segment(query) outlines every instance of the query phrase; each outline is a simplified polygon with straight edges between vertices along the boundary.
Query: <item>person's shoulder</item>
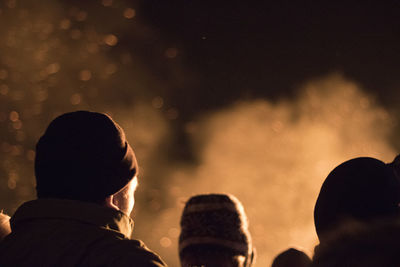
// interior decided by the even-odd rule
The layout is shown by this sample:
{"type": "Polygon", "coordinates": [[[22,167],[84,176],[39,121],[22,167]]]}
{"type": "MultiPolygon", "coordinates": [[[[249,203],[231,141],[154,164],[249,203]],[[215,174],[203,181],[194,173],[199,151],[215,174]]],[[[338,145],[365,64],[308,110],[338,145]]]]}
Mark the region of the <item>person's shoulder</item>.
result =
{"type": "Polygon", "coordinates": [[[115,253],[119,255],[114,262],[115,266],[127,266],[133,263],[136,265],[146,267],[156,267],[167,266],[156,253],[147,248],[143,242],[139,240],[129,239],[124,239],[119,241],[115,247],[115,253]]]}

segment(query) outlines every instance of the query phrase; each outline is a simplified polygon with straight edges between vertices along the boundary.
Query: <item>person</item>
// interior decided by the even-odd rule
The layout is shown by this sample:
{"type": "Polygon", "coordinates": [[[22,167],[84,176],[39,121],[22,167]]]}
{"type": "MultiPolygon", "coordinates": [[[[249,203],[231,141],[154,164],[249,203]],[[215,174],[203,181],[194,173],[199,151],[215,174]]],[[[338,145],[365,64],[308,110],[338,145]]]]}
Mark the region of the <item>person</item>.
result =
{"type": "Polygon", "coordinates": [[[400,199],[400,182],[395,176],[393,170],[387,165],[378,159],[367,157],[361,157],[352,159],[341,164],[334,169],[327,177],[322,186],[315,205],[314,212],[314,219],[316,231],[321,244],[334,235],[337,229],[360,222],[367,223],[373,222],[376,220],[389,220],[398,218],[400,209],[399,207],[400,199]]]}
{"type": "Polygon", "coordinates": [[[8,215],[2,212],[0,212],[0,240],[4,239],[4,237],[11,233],[10,222],[9,224],[10,217],[8,215]]]}
{"type": "Polygon", "coordinates": [[[203,194],[193,196],[188,200],[184,208],[181,219],[181,232],[179,238],[179,256],[182,267],[196,266],[219,267],[250,267],[254,261],[254,250],[248,228],[248,221],[242,205],[237,198],[229,194],[203,194]]]}
{"type": "Polygon", "coordinates": [[[271,267],[309,267],[311,264],[311,260],[308,256],[307,254],[300,250],[294,248],[290,248],[286,250],[277,255],[273,261],[271,267]]]}
{"type": "Polygon", "coordinates": [[[77,111],[64,114],[54,119],[36,145],[35,168],[37,199],[22,204],[11,218],[10,222],[12,231],[0,244],[0,266],[132,266],[155,267],[166,266],[159,256],[147,248],[141,241],[130,239],[133,227],[133,220],[129,217],[134,205],[134,193],[138,184],[138,167],[134,153],[127,140],[123,129],[106,114],[87,111],[77,111]]]}
{"type": "Polygon", "coordinates": [[[358,222],[346,227],[341,227],[337,229],[336,233],[323,243],[316,247],[311,267],[343,267],[341,266],[365,267],[400,266],[400,260],[399,256],[400,250],[400,225],[398,220],[384,220],[372,222],[358,222]]]}

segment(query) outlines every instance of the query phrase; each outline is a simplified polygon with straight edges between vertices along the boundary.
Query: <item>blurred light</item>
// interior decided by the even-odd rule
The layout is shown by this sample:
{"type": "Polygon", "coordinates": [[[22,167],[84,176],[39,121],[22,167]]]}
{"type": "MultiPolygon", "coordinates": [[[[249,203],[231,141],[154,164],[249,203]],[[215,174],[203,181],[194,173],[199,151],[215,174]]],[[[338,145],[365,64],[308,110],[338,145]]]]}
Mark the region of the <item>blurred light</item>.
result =
{"type": "Polygon", "coordinates": [[[16,121],[12,123],[12,127],[16,130],[18,130],[22,128],[22,122],[19,120],[16,121]]]}
{"type": "Polygon", "coordinates": [[[89,70],[84,70],[80,71],[79,75],[79,79],[82,81],[89,81],[91,79],[92,75],[91,71],[89,70]]]}
{"type": "Polygon", "coordinates": [[[0,94],[3,95],[7,95],[9,91],[9,87],[5,84],[1,84],[3,85],[0,85],[0,94]]]}
{"type": "Polygon", "coordinates": [[[60,28],[64,30],[66,30],[70,28],[71,26],[71,21],[68,19],[63,19],[60,23],[60,28]]]}
{"type": "Polygon", "coordinates": [[[0,72],[0,79],[4,80],[5,79],[8,77],[8,71],[4,69],[1,69],[0,72]]]}
{"type": "Polygon", "coordinates": [[[158,96],[154,98],[153,98],[152,102],[152,106],[157,109],[159,109],[163,107],[164,101],[162,97],[158,96]]]}
{"type": "Polygon", "coordinates": [[[135,17],[136,13],[135,9],[130,8],[126,8],[128,9],[125,9],[123,14],[125,18],[129,19],[133,19],[131,18],[135,17]]]}
{"type": "Polygon", "coordinates": [[[7,3],[7,7],[11,9],[16,7],[16,0],[8,0],[7,3]]]}
{"type": "Polygon", "coordinates": [[[56,73],[60,70],[60,64],[58,63],[53,63],[49,65],[46,68],[47,75],[48,74],[50,75],[56,73]]]}
{"type": "Polygon", "coordinates": [[[117,44],[118,40],[118,39],[115,35],[111,34],[108,35],[107,34],[104,38],[104,42],[108,45],[111,46],[115,46],[117,44]]]}
{"type": "Polygon", "coordinates": [[[175,48],[169,48],[165,51],[165,55],[166,57],[171,59],[176,57],[178,53],[178,50],[175,48]]]}
{"type": "Polygon", "coordinates": [[[18,112],[14,111],[11,111],[9,115],[9,117],[10,121],[15,122],[19,120],[19,116],[18,112]]]}
{"type": "Polygon", "coordinates": [[[169,108],[171,109],[168,109],[166,113],[166,117],[171,120],[173,120],[177,119],[179,115],[178,110],[174,108],[169,108]]]}
{"type": "Polygon", "coordinates": [[[160,240],[160,245],[165,248],[167,248],[171,246],[172,242],[170,238],[166,237],[162,237],[160,240]]]}
{"type": "Polygon", "coordinates": [[[16,180],[15,180],[11,178],[10,179],[9,177],[8,182],[7,184],[9,189],[14,190],[16,187],[16,180]]]}
{"type": "Polygon", "coordinates": [[[13,145],[12,147],[11,145],[11,151],[10,151],[13,156],[17,156],[21,155],[21,154],[23,150],[24,149],[20,146],[13,145]]]}
{"type": "Polygon", "coordinates": [[[80,39],[81,35],[82,35],[81,31],[77,29],[72,29],[74,30],[71,30],[70,34],[71,38],[75,40],[80,39]]]}
{"type": "Polygon", "coordinates": [[[81,95],[77,93],[75,94],[73,94],[70,99],[71,104],[73,105],[77,105],[81,103],[81,95]]]}
{"type": "Polygon", "coordinates": [[[107,75],[111,75],[115,73],[116,71],[117,73],[117,66],[114,64],[108,64],[106,67],[105,72],[107,75]]]}
{"type": "Polygon", "coordinates": [[[87,13],[84,11],[79,11],[76,15],[76,20],[81,22],[86,20],[87,16],[87,13]]]}
{"type": "Polygon", "coordinates": [[[17,131],[16,133],[16,137],[15,137],[17,142],[23,142],[26,138],[26,134],[22,131],[17,131]]]}
{"type": "Polygon", "coordinates": [[[108,7],[112,5],[113,1],[114,0],[102,0],[102,5],[106,7],[108,7]]]}

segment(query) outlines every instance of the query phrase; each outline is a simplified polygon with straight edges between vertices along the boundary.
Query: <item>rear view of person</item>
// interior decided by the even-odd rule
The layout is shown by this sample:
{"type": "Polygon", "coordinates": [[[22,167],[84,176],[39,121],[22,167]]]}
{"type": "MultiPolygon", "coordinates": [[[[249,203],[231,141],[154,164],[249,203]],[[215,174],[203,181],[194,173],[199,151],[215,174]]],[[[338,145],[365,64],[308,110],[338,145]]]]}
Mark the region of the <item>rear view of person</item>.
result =
{"type": "Polygon", "coordinates": [[[336,167],[328,176],[322,186],[314,210],[314,219],[316,231],[319,239],[321,243],[342,226],[353,221],[364,223],[374,222],[376,220],[390,220],[398,218],[400,211],[399,205],[400,201],[400,182],[396,177],[391,167],[379,160],[367,157],[360,157],[345,162],[336,167]]]}
{"type": "Polygon", "coordinates": [[[286,250],[277,255],[273,261],[271,267],[309,267],[311,264],[311,259],[302,251],[294,248],[290,248],[286,250]]]}
{"type": "Polygon", "coordinates": [[[355,158],[339,165],[330,173],[323,184],[314,209],[315,226],[320,243],[315,249],[315,253],[313,257],[313,267],[340,267],[344,266],[365,267],[400,266],[399,250],[400,228],[399,220],[400,210],[399,206],[400,200],[400,184],[391,164],[386,164],[379,160],[372,158],[355,158]]]}
{"type": "Polygon", "coordinates": [[[251,238],[248,228],[248,221],[242,205],[234,196],[223,194],[205,194],[191,197],[186,204],[181,219],[181,231],[179,239],[179,254],[182,267],[196,266],[219,267],[250,267],[254,260],[254,255],[251,238]]]}
{"type": "Polygon", "coordinates": [[[133,220],[129,217],[134,205],[134,194],[138,181],[138,167],[134,153],[127,141],[123,129],[106,114],[84,111],[62,114],[51,122],[44,134],[38,142],[36,148],[35,169],[37,200],[29,201],[20,206],[10,220],[12,232],[0,244],[0,266],[132,266],[155,267],[166,266],[158,256],[146,248],[141,241],[130,239],[133,228],[133,220]]]}

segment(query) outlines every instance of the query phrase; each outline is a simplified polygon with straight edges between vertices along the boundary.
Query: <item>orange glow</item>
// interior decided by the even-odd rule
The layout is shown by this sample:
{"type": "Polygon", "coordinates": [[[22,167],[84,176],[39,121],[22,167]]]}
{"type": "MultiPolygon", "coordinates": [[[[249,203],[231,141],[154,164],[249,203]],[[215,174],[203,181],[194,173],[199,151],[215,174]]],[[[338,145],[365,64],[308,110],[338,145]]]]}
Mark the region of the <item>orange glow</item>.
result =
{"type": "Polygon", "coordinates": [[[136,14],[136,13],[135,9],[131,8],[126,8],[128,9],[125,9],[123,14],[125,18],[130,19],[134,18],[136,14]]]}
{"type": "Polygon", "coordinates": [[[88,81],[92,78],[92,74],[90,70],[83,70],[81,71],[80,71],[79,75],[79,79],[82,81],[88,81]]]}
{"type": "Polygon", "coordinates": [[[110,46],[114,46],[118,43],[118,39],[115,35],[111,34],[108,34],[110,35],[106,35],[104,38],[104,42],[108,45],[110,46]]]}

